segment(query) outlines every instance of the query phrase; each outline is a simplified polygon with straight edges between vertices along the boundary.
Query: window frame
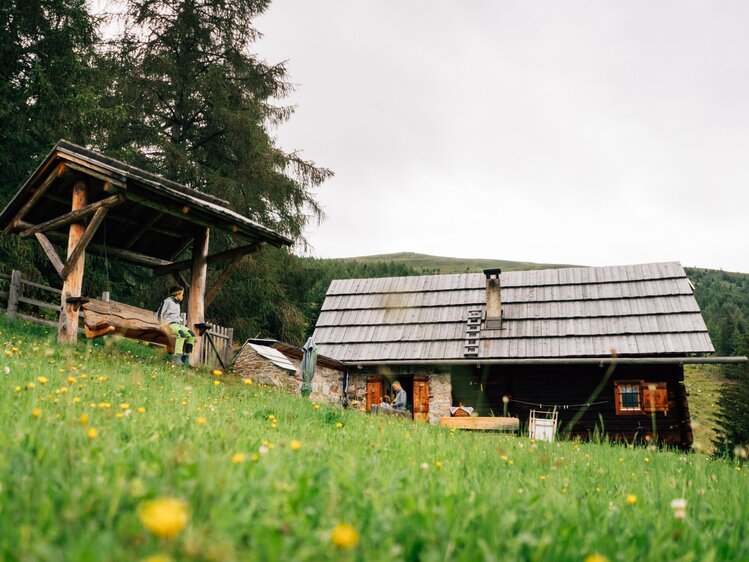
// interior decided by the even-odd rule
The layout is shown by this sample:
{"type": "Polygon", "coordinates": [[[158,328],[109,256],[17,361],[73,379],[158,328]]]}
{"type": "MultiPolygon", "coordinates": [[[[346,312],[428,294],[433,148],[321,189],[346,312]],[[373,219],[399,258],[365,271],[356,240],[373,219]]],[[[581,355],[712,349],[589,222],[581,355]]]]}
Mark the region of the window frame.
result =
{"type": "Polygon", "coordinates": [[[648,415],[660,412],[668,413],[668,385],[666,381],[656,381],[630,380],[618,380],[614,381],[615,408],[616,415],[648,415]],[[636,386],[638,389],[638,408],[625,408],[622,404],[621,386],[636,386]],[[665,402],[661,406],[657,403],[649,404],[645,404],[645,389],[648,388],[653,392],[660,391],[665,393],[665,402]]]}

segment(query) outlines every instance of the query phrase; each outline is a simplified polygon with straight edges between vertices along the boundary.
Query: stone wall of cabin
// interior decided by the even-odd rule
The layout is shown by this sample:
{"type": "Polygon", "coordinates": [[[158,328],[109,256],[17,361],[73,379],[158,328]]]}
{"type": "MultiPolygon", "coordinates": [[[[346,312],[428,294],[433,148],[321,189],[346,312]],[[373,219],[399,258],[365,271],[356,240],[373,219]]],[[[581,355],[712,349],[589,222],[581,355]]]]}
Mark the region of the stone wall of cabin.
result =
{"type": "MultiPolygon", "coordinates": [[[[276,366],[273,362],[259,354],[249,346],[244,346],[238,355],[234,365],[234,371],[239,377],[252,379],[254,383],[263,384],[294,395],[301,395],[302,378],[299,359],[288,358],[296,370],[292,372],[276,366]]],[[[317,364],[312,382],[312,392],[310,396],[310,400],[318,403],[341,404],[343,372],[338,370],[322,366],[317,364]]]]}
{"type": "Polygon", "coordinates": [[[429,422],[434,424],[439,422],[440,418],[450,416],[450,408],[452,405],[452,386],[450,373],[429,374],[429,422]]]}

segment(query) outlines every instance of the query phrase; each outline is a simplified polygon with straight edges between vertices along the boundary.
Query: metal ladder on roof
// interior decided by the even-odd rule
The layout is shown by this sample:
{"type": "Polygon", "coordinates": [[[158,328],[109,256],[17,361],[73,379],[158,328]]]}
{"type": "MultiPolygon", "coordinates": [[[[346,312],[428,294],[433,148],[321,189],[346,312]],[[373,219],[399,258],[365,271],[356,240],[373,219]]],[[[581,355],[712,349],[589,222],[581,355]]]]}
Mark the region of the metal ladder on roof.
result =
{"type": "Polygon", "coordinates": [[[464,344],[464,356],[469,358],[478,357],[479,351],[479,345],[482,315],[482,309],[473,309],[468,311],[464,344]]]}

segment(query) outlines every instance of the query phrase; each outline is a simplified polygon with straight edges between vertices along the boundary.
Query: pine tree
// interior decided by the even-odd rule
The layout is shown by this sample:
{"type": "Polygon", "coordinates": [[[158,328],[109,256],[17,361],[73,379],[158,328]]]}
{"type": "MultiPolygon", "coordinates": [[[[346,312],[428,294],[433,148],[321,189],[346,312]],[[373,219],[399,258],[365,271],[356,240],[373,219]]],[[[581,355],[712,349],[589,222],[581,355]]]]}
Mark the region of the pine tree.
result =
{"type": "Polygon", "coordinates": [[[249,52],[250,45],[259,35],[252,25],[252,20],[268,7],[268,0],[130,0],[124,22],[124,32],[117,42],[113,63],[119,71],[110,104],[127,108],[127,117],[112,128],[106,142],[108,150],[133,164],[149,169],[192,187],[227,199],[234,208],[262,223],[299,240],[310,219],[321,219],[322,211],[310,191],[330,176],[331,172],[302,159],[298,154],[285,152],[276,146],[269,129],[290,118],[293,109],[273,104],[290,92],[284,64],[268,65],[249,52]]]}

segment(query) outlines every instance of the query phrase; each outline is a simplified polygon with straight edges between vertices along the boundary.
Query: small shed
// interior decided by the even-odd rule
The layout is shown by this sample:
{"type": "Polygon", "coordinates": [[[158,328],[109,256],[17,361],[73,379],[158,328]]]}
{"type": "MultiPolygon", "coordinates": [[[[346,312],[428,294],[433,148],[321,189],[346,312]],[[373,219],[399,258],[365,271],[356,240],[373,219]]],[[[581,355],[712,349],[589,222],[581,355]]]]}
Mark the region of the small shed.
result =
{"type": "Polygon", "coordinates": [[[692,440],[687,394],[683,382],[683,364],[737,362],[747,358],[717,358],[691,285],[680,263],[672,262],[640,265],[503,272],[498,269],[478,273],[332,281],[313,334],[321,353],[357,367],[351,376],[367,383],[367,397],[382,395],[396,377],[408,391],[415,418],[436,422],[451,415],[451,408],[470,405],[480,417],[514,416],[527,426],[531,409],[558,411],[559,425],[574,436],[589,437],[599,430],[616,439],[656,439],[686,447],[692,440]]]}
{"type": "MultiPolygon", "coordinates": [[[[169,275],[188,289],[187,316],[190,327],[205,322],[205,310],[244,256],[257,251],[266,244],[279,247],[292,245],[290,239],[229,208],[227,202],[61,139],[0,214],[0,227],[5,234],[15,233],[24,238],[36,238],[63,282],[58,339],[62,343],[76,340],[78,321],[78,308],[70,299],[80,297],[85,263],[85,254],[89,252],[151,268],[158,274],[169,275]],[[211,228],[223,232],[236,242],[236,247],[214,253],[209,252],[211,228]],[[206,286],[208,265],[226,263],[211,287],[206,286]],[[190,251],[187,259],[177,260],[185,251],[190,251]],[[56,245],[68,251],[61,256],[56,245]]],[[[193,352],[191,363],[200,355],[193,352]]]]}
{"type": "MultiPolygon", "coordinates": [[[[300,395],[302,383],[301,362],[304,350],[289,344],[270,339],[248,339],[240,350],[234,363],[234,373],[245,379],[252,379],[253,383],[263,384],[296,395],[300,395]]],[[[341,404],[344,396],[348,366],[334,359],[318,354],[310,399],[318,403],[341,404]]]]}

